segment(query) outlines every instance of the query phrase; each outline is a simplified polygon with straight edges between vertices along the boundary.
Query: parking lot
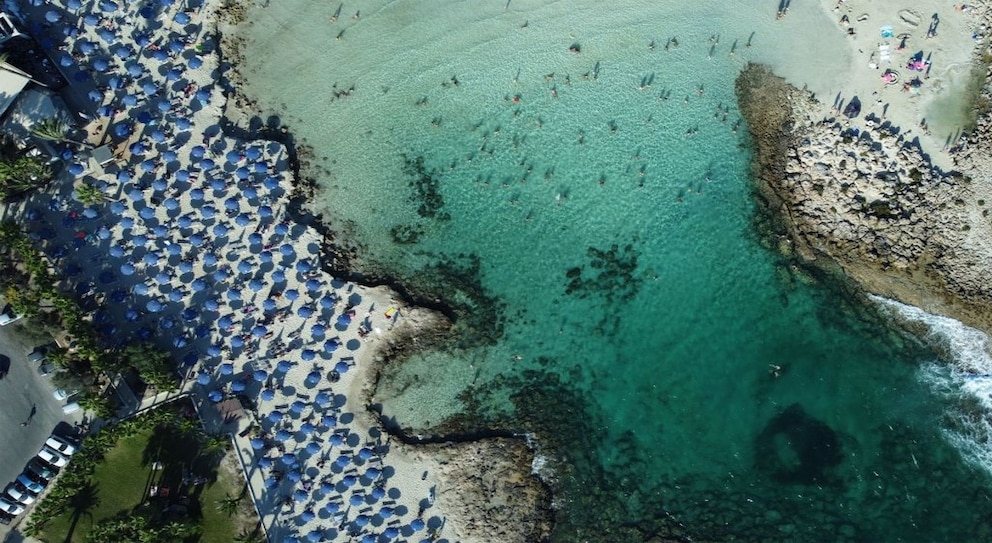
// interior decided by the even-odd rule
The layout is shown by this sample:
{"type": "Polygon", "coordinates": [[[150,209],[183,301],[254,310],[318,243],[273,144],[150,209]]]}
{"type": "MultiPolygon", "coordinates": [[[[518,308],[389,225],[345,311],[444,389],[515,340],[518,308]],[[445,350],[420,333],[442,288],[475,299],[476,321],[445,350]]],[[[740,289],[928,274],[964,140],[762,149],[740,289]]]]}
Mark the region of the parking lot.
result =
{"type": "MultiPolygon", "coordinates": [[[[0,450],[0,484],[4,487],[21,473],[28,461],[36,455],[49,436],[58,427],[61,434],[71,431],[74,425],[82,419],[83,413],[79,411],[67,416],[62,411],[63,402],[56,400],[53,395],[54,389],[48,377],[44,377],[39,374],[37,363],[27,363],[27,353],[37,344],[44,341],[30,338],[40,336],[29,328],[32,324],[28,318],[0,327],[0,403],[0,439],[4,443],[0,450]]],[[[0,525],[0,541],[5,539],[10,528],[22,518],[22,514],[10,525],[0,525]]]]}

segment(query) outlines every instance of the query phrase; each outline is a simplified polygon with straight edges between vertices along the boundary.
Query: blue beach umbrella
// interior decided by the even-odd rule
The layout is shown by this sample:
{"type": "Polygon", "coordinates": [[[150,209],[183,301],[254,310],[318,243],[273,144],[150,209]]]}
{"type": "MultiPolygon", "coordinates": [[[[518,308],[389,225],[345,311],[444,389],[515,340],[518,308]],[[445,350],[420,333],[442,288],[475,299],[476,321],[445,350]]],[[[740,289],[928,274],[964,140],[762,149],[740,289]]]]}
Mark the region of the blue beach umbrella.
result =
{"type": "Polygon", "coordinates": [[[298,502],[304,501],[308,498],[309,494],[305,490],[299,489],[294,492],[294,500],[298,502]]]}
{"type": "Polygon", "coordinates": [[[346,488],[350,488],[354,486],[358,482],[357,478],[353,475],[348,475],[343,478],[341,482],[346,488]]]}
{"type": "Polygon", "coordinates": [[[108,252],[112,257],[119,258],[123,257],[125,252],[123,248],[117,245],[112,245],[108,250],[108,252]]]}
{"type": "Polygon", "coordinates": [[[361,514],[355,517],[354,523],[356,526],[361,527],[367,526],[370,520],[369,515],[361,514]]]}
{"type": "Polygon", "coordinates": [[[338,434],[333,434],[328,438],[328,442],[333,446],[341,446],[344,442],[344,437],[338,434]]]}
{"type": "Polygon", "coordinates": [[[259,369],[254,371],[253,375],[253,379],[257,382],[264,382],[267,378],[267,373],[263,370],[259,369]]]}
{"type": "Polygon", "coordinates": [[[258,279],[251,279],[248,283],[248,288],[254,292],[258,292],[260,291],[265,287],[262,281],[258,279]]]}
{"type": "Polygon", "coordinates": [[[285,283],[286,279],[285,273],[281,270],[275,270],[271,275],[272,280],[276,283],[285,283]]]}
{"type": "Polygon", "coordinates": [[[253,221],[246,213],[241,213],[235,218],[235,222],[238,226],[243,227],[247,226],[253,221]]]}
{"type": "Polygon", "coordinates": [[[203,255],[203,261],[206,266],[212,266],[218,263],[218,258],[215,253],[210,252],[203,255]]]}
{"type": "Polygon", "coordinates": [[[263,401],[270,401],[274,399],[275,395],[274,390],[270,389],[266,389],[261,392],[260,396],[263,401]]]}
{"type": "Polygon", "coordinates": [[[214,390],[208,393],[208,399],[213,402],[216,403],[220,402],[223,398],[223,394],[218,390],[214,390]]]}
{"type": "MultiPolygon", "coordinates": [[[[332,428],[337,425],[337,418],[332,415],[327,415],[322,418],[320,424],[322,428],[327,429],[332,428]]],[[[334,440],[332,438],[332,445],[340,445],[343,441],[342,436],[332,436],[337,438],[338,443],[333,443],[334,440]]]]}
{"type": "Polygon", "coordinates": [[[320,449],[320,445],[318,443],[314,442],[309,442],[305,448],[305,451],[309,454],[313,454],[317,453],[320,449]]]}
{"type": "Polygon", "coordinates": [[[301,513],[301,519],[305,522],[309,522],[313,520],[316,518],[314,513],[310,510],[309,509],[301,513]]]}
{"type": "Polygon", "coordinates": [[[299,292],[295,289],[289,289],[284,292],[284,295],[288,300],[293,301],[297,300],[299,297],[299,292]]]}
{"type": "Polygon", "coordinates": [[[286,373],[291,369],[292,365],[288,360],[282,360],[277,363],[276,371],[280,373],[286,373]]]}
{"type": "Polygon", "coordinates": [[[191,288],[194,292],[199,292],[204,290],[209,287],[206,282],[202,279],[197,278],[190,284],[191,288]]]}
{"type": "Polygon", "coordinates": [[[204,88],[200,88],[200,89],[196,91],[195,96],[196,99],[201,102],[207,102],[210,98],[211,93],[209,89],[204,88]]]}
{"type": "Polygon", "coordinates": [[[329,393],[325,391],[320,391],[315,397],[315,403],[322,407],[327,405],[330,401],[330,397],[329,393]]]}
{"type": "MultiPolygon", "coordinates": [[[[195,188],[190,190],[190,196],[191,200],[196,201],[203,200],[205,195],[203,189],[195,188]]],[[[211,218],[206,216],[205,216],[205,218],[211,218]]]]}
{"type": "Polygon", "coordinates": [[[254,450],[259,450],[263,449],[265,445],[265,441],[263,439],[255,437],[250,440],[251,446],[254,450]]]}
{"type": "Polygon", "coordinates": [[[301,414],[304,409],[306,408],[306,404],[299,400],[297,400],[292,403],[289,410],[295,414],[301,414]]]}
{"type": "Polygon", "coordinates": [[[274,410],[267,416],[267,420],[272,423],[276,423],[282,420],[283,416],[282,412],[278,411],[279,410],[274,410]]]}
{"type": "Polygon", "coordinates": [[[149,292],[149,288],[147,284],[143,283],[136,283],[132,288],[134,293],[141,296],[147,295],[149,292]]]}
{"type": "Polygon", "coordinates": [[[352,506],[357,507],[363,505],[365,502],[365,497],[359,494],[354,494],[350,497],[349,502],[352,506]]]}
{"type": "Polygon", "coordinates": [[[304,318],[308,318],[313,315],[314,311],[311,307],[307,306],[302,306],[298,309],[297,313],[300,317],[304,318]]]}
{"type": "Polygon", "coordinates": [[[310,349],[306,349],[301,352],[301,359],[305,361],[310,361],[314,359],[316,355],[315,351],[310,349]]]}
{"type": "Polygon", "coordinates": [[[156,313],[162,311],[164,308],[162,304],[154,299],[150,299],[146,304],[146,309],[151,312],[156,313]]]}
{"type": "Polygon", "coordinates": [[[244,340],[239,336],[235,336],[231,338],[230,342],[232,347],[237,348],[241,348],[244,344],[244,340]]]}
{"type": "Polygon", "coordinates": [[[305,383],[310,386],[314,386],[320,382],[322,376],[321,376],[320,372],[316,371],[311,371],[307,376],[305,383]]]}
{"type": "Polygon", "coordinates": [[[205,147],[201,145],[197,145],[190,149],[190,157],[196,159],[202,159],[205,155],[205,147]]]}
{"type": "Polygon", "coordinates": [[[269,263],[273,261],[273,256],[271,252],[264,249],[259,255],[260,261],[264,263],[269,263]]]}
{"type": "Polygon", "coordinates": [[[420,531],[424,529],[426,525],[424,521],[420,518],[416,518],[411,521],[409,525],[412,530],[416,531],[420,531]]]}
{"type": "Polygon", "coordinates": [[[197,376],[197,383],[201,385],[206,385],[211,382],[211,378],[209,374],[205,372],[200,372],[197,376]]]}
{"type": "Polygon", "coordinates": [[[387,494],[385,489],[380,486],[376,486],[370,493],[373,498],[377,500],[384,498],[387,494]]]}
{"type": "Polygon", "coordinates": [[[308,422],[304,422],[300,428],[300,432],[305,435],[309,435],[313,433],[315,429],[314,425],[308,422]]]}
{"type": "MultiPolygon", "coordinates": [[[[184,260],[179,263],[178,268],[181,273],[189,273],[193,271],[193,262],[186,260],[184,260]]],[[[169,247],[177,247],[179,246],[174,244],[169,247]]]]}
{"type": "Polygon", "coordinates": [[[322,324],[314,324],[311,329],[311,335],[316,339],[323,338],[326,332],[326,327],[322,324]]]}
{"type": "Polygon", "coordinates": [[[265,218],[272,217],[273,213],[272,207],[267,205],[263,205],[258,207],[258,213],[261,217],[265,218]]]}
{"type": "Polygon", "coordinates": [[[245,391],[246,386],[245,382],[241,380],[237,380],[231,383],[231,390],[236,393],[245,391]]]}
{"type": "Polygon", "coordinates": [[[275,435],[276,440],[280,442],[284,442],[288,440],[292,437],[292,433],[284,429],[280,429],[282,430],[277,431],[275,435]]]}
{"type": "Polygon", "coordinates": [[[132,263],[124,262],[120,267],[120,271],[123,275],[128,276],[132,275],[136,272],[135,268],[132,263]]]}
{"type": "Polygon", "coordinates": [[[344,361],[340,361],[335,364],[335,371],[340,374],[346,373],[351,367],[344,361]]]}
{"type": "Polygon", "coordinates": [[[233,364],[229,363],[224,363],[219,367],[219,371],[221,375],[231,375],[233,372],[233,364]]]}

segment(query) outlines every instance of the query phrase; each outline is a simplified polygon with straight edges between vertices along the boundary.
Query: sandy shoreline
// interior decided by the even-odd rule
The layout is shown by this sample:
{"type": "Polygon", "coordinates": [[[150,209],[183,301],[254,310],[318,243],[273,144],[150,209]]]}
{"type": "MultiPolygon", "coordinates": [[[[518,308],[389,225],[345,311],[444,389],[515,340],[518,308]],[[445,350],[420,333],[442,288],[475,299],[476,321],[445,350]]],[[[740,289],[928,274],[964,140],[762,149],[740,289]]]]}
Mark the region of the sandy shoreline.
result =
{"type": "MultiPolygon", "coordinates": [[[[18,214],[52,201],[39,224],[55,223],[63,212],[84,214],[82,207],[96,207],[94,229],[100,234],[79,245],[72,256],[90,264],[81,273],[113,277],[121,302],[111,310],[115,336],[130,337],[143,322],[183,333],[158,338],[173,345],[188,367],[183,389],[192,393],[204,410],[242,395],[254,407],[220,426],[233,435],[269,540],[350,541],[402,536],[442,541],[534,541],[546,538],[551,528],[547,490],[530,472],[533,453],[522,439],[412,446],[385,434],[370,407],[371,384],[387,353],[450,325],[442,315],[405,305],[393,291],[346,282],[321,269],[320,256],[326,235],[315,229],[302,204],[314,188],[292,177],[299,171],[299,151],[281,127],[250,123],[251,113],[233,108],[221,84],[230,65],[216,38],[238,14],[234,4],[210,0],[196,7],[163,5],[163,13],[145,12],[139,6],[84,2],[80,9],[60,11],[58,17],[78,21],[78,33],[69,38],[64,50],[75,52],[83,41],[98,49],[105,40],[130,45],[131,36],[140,36],[145,45],[113,50],[120,60],[86,72],[97,88],[89,94],[111,115],[86,128],[96,136],[126,123],[133,132],[117,150],[113,164],[82,166],[77,173],[67,172],[48,191],[9,209],[18,214]],[[81,206],[71,195],[79,180],[98,186],[108,197],[104,204],[81,206]],[[165,117],[131,126],[131,116],[151,105],[165,117]],[[478,480],[478,458],[485,458],[500,481],[478,480]],[[194,332],[176,324],[200,319],[201,313],[226,324],[205,321],[194,332]],[[120,100],[140,93],[143,85],[150,98],[120,100]],[[159,44],[170,50],[158,57],[159,44]],[[185,128],[173,129],[177,118],[185,128]],[[279,271],[278,281],[266,276],[279,271]]],[[[105,62],[97,55],[80,54],[63,62],[105,62]]],[[[25,10],[31,19],[46,17],[51,5],[25,10]]],[[[57,244],[74,232],[53,232],[57,244]]]]}

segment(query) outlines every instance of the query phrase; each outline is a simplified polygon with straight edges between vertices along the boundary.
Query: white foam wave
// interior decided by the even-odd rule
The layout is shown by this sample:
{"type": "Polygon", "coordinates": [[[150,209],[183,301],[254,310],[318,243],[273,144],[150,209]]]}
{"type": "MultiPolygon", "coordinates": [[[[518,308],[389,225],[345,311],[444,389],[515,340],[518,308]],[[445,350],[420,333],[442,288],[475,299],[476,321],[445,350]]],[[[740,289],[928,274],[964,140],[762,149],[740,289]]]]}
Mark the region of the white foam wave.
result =
{"type": "Polygon", "coordinates": [[[959,450],[966,460],[992,474],[992,337],[982,331],[969,327],[954,319],[928,313],[916,307],[877,296],[871,296],[872,300],[891,312],[894,318],[918,329],[921,338],[941,356],[942,360],[929,362],[920,367],[918,377],[937,394],[953,401],[954,407],[945,413],[944,426],[941,431],[946,440],[959,450]]]}

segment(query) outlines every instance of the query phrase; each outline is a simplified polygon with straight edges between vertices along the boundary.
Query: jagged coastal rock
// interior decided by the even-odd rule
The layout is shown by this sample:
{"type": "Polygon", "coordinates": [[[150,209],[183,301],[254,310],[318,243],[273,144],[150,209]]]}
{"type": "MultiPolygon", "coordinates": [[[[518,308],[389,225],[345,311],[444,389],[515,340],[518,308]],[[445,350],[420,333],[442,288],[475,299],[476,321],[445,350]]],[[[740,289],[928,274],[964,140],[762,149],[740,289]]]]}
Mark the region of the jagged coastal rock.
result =
{"type": "Polygon", "coordinates": [[[840,269],[866,291],[920,307],[928,312],[946,315],[983,330],[992,331],[992,193],[989,164],[992,153],[992,125],[986,112],[968,139],[941,152],[954,152],[958,171],[944,172],[933,166],[924,148],[900,135],[900,129],[879,118],[868,119],[865,131],[854,127],[845,116],[816,101],[809,92],[795,88],[763,66],[751,64],[738,76],[736,91],[754,143],[754,172],[760,204],[781,228],[780,249],[823,269],[840,269]]]}

